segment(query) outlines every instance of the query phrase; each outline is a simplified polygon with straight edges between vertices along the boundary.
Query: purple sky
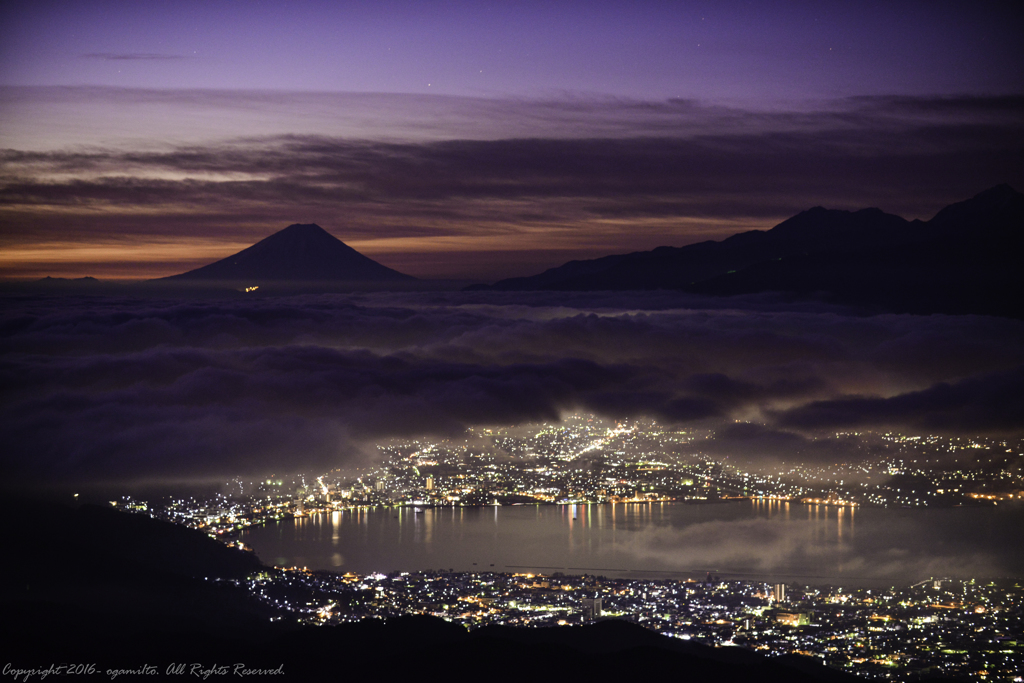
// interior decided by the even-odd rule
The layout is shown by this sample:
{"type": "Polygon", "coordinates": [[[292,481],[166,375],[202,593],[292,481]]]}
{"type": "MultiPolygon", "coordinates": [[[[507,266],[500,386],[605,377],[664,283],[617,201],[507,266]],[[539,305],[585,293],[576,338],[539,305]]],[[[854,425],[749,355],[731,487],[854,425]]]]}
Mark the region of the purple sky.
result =
{"type": "Polygon", "coordinates": [[[316,222],[359,250],[395,268],[418,276],[488,278],[527,274],[575,258],[721,238],[742,229],[766,228],[813,204],[848,209],[870,206],[920,219],[1002,181],[1022,186],[1024,19],[1002,3],[670,2],[424,3],[42,2],[0,5],[0,260],[0,277],[55,275],[146,278],[173,274],[227,255],[293,222],[316,222]]]}
{"type": "Polygon", "coordinates": [[[1021,83],[1020,13],[1001,8],[1010,3],[888,2],[474,2],[258,2],[240,0],[191,2],[42,2],[5,3],[2,34],[3,83],[23,85],[101,85],[138,88],[193,88],[406,93],[482,96],[539,95],[569,91],[647,99],[684,98],[732,98],[748,102],[877,94],[923,95],[1016,93],[1021,83]]]}

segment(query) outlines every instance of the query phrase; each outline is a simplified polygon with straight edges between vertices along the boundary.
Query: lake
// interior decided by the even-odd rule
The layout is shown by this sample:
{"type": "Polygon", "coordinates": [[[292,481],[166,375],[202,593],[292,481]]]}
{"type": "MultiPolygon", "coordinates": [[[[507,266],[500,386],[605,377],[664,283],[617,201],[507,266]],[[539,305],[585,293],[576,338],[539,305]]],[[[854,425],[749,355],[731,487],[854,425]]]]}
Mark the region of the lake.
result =
{"type": "Polygon", "coordinates": [[[290,519],[244,531],[239,539],[253,548],[265,564],[359,573],[430,570],[583,573],[636,578],[704,578],[709,571],[724,578],[861,585],[906,584],[934,577],[977,578],[1024,577],[1024,505],[938,509],[894,509],[842,507],[775,501],[745,500],[703,504],[667,503],[428,508],[417,511],[410,507],[349,510],[290,519]]]}

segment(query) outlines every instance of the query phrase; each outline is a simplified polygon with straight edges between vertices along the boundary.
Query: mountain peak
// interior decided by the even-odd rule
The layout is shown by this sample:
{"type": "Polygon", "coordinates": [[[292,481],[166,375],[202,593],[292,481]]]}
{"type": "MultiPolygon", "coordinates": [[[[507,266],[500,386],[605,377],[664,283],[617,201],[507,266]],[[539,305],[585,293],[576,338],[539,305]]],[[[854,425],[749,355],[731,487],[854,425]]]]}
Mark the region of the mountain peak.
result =
{"type": "Polygon", "coordinates": [[[167,279],[186,280],[217,281],[250,284],[274,282],[312,283],[317,282],[367,282],[406,281],[416,279],[386,267],[359,253],[316,224],[297,224],[289,226],[267,237],[246,249],[219,261],[167,279]]]}
{"type": "Polygon", "coordinates": [[[315,223],[305,224],[296,223],[289,226],[275,234],[304,235],[326,235],[333,238],[327,231],[315,223]]]}
{"type": "Polygon", "coordinates": [[[1007,184],[999,184],[966,200],[949,205],[938,212],[928,223],[938,225],[979,218],[984,218],[991,220],[1005,214],[1019,215],[1024,203],[1024,195],[1007,184]]]}

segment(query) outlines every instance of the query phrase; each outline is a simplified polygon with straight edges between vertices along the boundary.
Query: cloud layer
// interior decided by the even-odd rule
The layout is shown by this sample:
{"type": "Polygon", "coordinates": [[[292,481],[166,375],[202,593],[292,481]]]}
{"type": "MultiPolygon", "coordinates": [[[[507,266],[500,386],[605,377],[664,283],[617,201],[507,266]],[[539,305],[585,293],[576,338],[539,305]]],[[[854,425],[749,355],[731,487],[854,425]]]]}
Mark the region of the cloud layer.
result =
{"type": "Polygon", "coordinates": [[[6,226],[0,267],[7,276],[44,274],[164,276],[210,262],[209,250],[221,243],[223,257],[293,222],[316,222],[369,256],[417,276],[487,278],[522,275],[578,258],[721,238],[745,229],[766,228],[813,205],[853,209],[875,206],[910,217],[928,218],[942,207],[1002,182],[1024,186],[1020,158],[1024,148],[1022,98],[858,98],[826,103],[806,110],[752,111],[679,102],[646,102],[594,98],[530,101],[394,96],[330,96],[213,92],[160,93],[93,89],[60,91],[7,88],[4,109],[13,122],[0,156],[0,215],[6,226]],[[66,98],[86,112],[125,116],[124,140],[106,138],[88,146],[88,115],[72,135],[53,135],[66,126],[61,117],[41,126],[66,98]],[[196,125],[186,133],[176,127],[191,119],[196,125]]]}
{"type": "Polygon", "coordinates": [[[211,476],[322,468],[358,461],[375,440],[402,435],[455,435],[467,426],[553,420],[568,411],[591,411],[614,418],[647,416],[676,425],[722,426],[748,419],[763,425],[723,429],[721,448],[741,450],[754,459],[798,453],[807,458],[832,457],[807,446],[803,433],[874,428],[909,432],[1018,434],[1024,427],[1023,323],[984,317],[909,316],[849,317],[836,308],[788,307],[763,297],[720,302],[670,295],[571,295],[552,300],[547,294],[429,293],[190,301],[8,298],[0,324],[0,380],[6,388],[0,410],[3,470],[9,478],[39,481],[211,476]]]}

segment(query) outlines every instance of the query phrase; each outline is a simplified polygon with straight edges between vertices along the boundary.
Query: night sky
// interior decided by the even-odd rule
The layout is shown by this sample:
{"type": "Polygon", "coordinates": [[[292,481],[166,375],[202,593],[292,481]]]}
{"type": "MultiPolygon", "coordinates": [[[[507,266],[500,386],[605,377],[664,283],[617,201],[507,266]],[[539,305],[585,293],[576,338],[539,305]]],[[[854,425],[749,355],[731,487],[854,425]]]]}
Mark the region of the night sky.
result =
{"type": "Polygon", "coordinates": [[[356,2],[48,2],[4,2],[0,11],[0,277],[54,276],[144,279],[174,274],[226,256],[294,222],[314,222],[383,264],[419,277],[488,279],[535,273],[568,260],[722,238],[743,229],[765,229],[810,206],[852,209],[874,206],[911,218],[927,219],[944,206],[1002,182],[1024,187],[1024,58],[1022,14],[1004,3],[676,2],[356,2]]]}

